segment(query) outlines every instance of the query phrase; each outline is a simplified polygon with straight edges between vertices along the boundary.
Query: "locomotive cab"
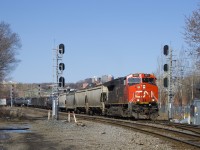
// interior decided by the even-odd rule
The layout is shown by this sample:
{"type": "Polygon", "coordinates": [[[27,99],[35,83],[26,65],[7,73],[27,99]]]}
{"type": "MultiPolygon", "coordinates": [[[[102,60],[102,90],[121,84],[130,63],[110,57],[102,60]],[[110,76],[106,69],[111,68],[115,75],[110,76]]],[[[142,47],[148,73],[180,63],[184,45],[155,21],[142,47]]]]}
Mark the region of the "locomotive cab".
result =
{"type": "Polygon", "coordinates": [[[157,117],[158,115],[158,88],[156,84],[156,77],[152,74],[132,74],[127,76],[127,86],[126,86],[128,93],[128,101],[131,108],[133,112],[137,114],[137,117],[140,113],[140,115],[144,115],[149,117],[151,118],[152,116],[157,117]]]}
{"type": "Polygon", "coordinates": [[[127,76],[127,91],[129,92],[128,95],[128,101],[131,102],[139,104],[146,104],[153,103],[157,103],[158,99],[158,88],[156,85],[156,79],[154,75],[148,74],[135,74],[127,76]]]}

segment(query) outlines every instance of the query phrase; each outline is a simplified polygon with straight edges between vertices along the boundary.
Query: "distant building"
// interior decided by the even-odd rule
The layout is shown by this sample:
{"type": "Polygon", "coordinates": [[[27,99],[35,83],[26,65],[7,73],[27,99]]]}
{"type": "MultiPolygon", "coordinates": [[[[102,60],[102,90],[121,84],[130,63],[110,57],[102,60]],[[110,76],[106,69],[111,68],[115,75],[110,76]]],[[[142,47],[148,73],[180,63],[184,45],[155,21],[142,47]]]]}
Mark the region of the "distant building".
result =
{"type": "Polygon", "coordinates": [[[76,88],[79,89],[93,87],[100,84],[113,80],[115,78],[111,75],[102,75],[104,76],[100,77],[95,76],[91,78],[87,78],[84,80],[80,81],[75,84],[77,85],[76,88]]]}
{"type": "Polygon", "coordinates": [[[114,76],[110,75],[103,75],[101,78],[101,82],[104,83],[110,81],[114,79],[114,76]]]}
{"type": "Polygon", "coordinates": [[[97,77],[95,75],[92,79],[92,83],[98,82],[97,81],[97,77]]]}
{"type": "Polygon", "coordinates": [[[86,88],[88,86],[88,82],[87,84],[86,82],[82,84],[82,88],[86,88]]]}
{"type": "Polygon", "coordinates": [[[96,77],[95,75],[92,79],[92,83],[101,83],[101,77],[96,77]]]}
{"type": "Polygon", "coordinates": [[[86,82],[90,84],[91,82],[92,84],[93,78],[88,78],[84,80],[86,82]]]}

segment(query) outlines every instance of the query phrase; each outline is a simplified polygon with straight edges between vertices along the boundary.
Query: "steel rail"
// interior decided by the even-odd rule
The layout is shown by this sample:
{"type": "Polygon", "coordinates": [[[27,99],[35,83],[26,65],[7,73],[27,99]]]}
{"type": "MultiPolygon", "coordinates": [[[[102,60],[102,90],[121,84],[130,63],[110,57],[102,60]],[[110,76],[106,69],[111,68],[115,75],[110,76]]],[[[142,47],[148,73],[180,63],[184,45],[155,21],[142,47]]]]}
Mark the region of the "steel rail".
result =
{"type": "Polygon", "coordinates": [[[153,135],[168,139],[174,141],[175,141],[199,148],[200,148],[200,135],[198,134],[193,134],[179,131],[170,129],[163,128],[145,124],[135,122],[126,120],[117,119],[109,118],[95,116],[79,115],[75,115],[79,118],[82,118],[88,120],[96,121],[104,123],[106,123],[123,127],[127,128],[132,129],[135,131],[136,131],[153,135]],[[164,131],[166,132],[163,132],[164,131]],[[166,135],[167,134],[169,135],[166,135]]]}
{"type": "MultiPolygon", "coordinates": [[[[92,116],[80,114],[76,114],[76,116],[78,119],[82,119],[91,121],[105,123],[110,124],[121,127],[127,128],[135,131],[144,133],[155,136],[160,137],[181,143],[183,143],[189,146],[192,146],[196,148],[200,148],[200,135],[198,134],[193,134],[179,131],[170,129],[166,129],[166,127],[164,124],[163,127],[164,128],[155,126],[145,124],[143,123],[139,123],[134,121],[118,119],[110,118],[99,116],[92,116]],[[169,135],[164,135],[167,134],[169,135]],[[164,131],[166,132],[163,132],[164,131]]],[[[65,112],[59,112],[60,119],[66,119],[67,117],[67,113],[65,112]]],[[[37,108],[36,110],[47,114],[48,110],[40,109],[37,108]]]]}

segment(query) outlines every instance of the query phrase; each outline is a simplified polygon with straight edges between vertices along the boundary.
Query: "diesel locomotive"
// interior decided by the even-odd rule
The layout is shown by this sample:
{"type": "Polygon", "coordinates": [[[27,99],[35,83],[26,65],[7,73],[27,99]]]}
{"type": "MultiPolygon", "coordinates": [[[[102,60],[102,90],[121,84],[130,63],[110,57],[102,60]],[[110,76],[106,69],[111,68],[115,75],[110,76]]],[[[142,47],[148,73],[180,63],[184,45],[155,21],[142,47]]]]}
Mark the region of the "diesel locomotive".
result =
{"type": "Polygon", "coordinates": [[[66,111],[74,111],[78,113],[97,114],[110,116],[129,117],[133,117],[138,119],[141,118],[155,119],[158,115],[158,88],[156,84],[156,77],[152,74],[137,73],[135,74],[131,74],[124,77],[121,77],[91,88],[82,89],[75,91],[71,91],[67,92],[66,97],[65,105],[66,111]]]}

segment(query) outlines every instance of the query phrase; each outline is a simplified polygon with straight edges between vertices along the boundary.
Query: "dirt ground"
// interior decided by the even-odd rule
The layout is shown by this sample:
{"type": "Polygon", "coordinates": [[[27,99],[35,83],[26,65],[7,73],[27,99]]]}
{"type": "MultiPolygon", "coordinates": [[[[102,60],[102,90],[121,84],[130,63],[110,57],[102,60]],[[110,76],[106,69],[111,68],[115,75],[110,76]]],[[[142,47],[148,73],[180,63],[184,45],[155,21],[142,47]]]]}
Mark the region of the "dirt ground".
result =
{"type": "Polygon", "coordinates": [[[12,110],[14,112],[18,112],[14,115],[19,117],[1,117],[0,122],[0,129],[11,128],[30,128],[27,130],[10,130],[6,131],[0,130],[0,150],[87,150],[134,150],[175,150],[179,148],[168,142],[155,137],[132,131],[118,127],[113,126],[105,124],[98,123],[81,120],[77,120],[78,124],[73,121],[69,122],[66,120],[48,120],[47,115],[45,116],[38,113],[34,115],[28,111],[27,107],[26,109],[22,109],[16,111],[12,110]]]}

